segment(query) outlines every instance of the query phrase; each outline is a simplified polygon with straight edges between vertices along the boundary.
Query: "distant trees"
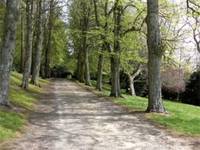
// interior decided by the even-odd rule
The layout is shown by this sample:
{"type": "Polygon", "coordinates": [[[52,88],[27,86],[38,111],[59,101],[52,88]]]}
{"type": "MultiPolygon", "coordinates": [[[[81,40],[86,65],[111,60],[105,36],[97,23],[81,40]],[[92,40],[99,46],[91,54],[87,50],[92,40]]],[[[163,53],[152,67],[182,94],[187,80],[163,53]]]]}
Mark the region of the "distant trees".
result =
{"type": "Polygon", "coordinates": [[[186,86],[184,69],[175,67],[167,67],[166,69],[161,72],[162,86],[163,97],[166,99],[173,99],[179,101],[180,101],[181,95],[185,90],[185,86],[186,86]]]}
{"type": "Polygon", "coordinates": [[[4,31],[2,43],[0,49],[0,105],[4,105],[7,106],[9,105],[8,96],[9,81],[11,68],[12,67],[13,59],[12,54],[15,49],[16,30],[17,24],[18,19],[19,15],[20,1],[18,0],[7,0],[6,3],[6,12],[4,20],[4,31]]]}
{"type": "MultiPolygon", "coordinates": [[[[144,14],[145,10],[143,3],[138,4],[131,1],[122,1],[120,0],[110,1],[92,0],[93,5],[91,6],[88,2],[87,4],[89,9],[85,10],[82,3],[86,4],[86,2],[71,1],[71,5],[74,9],[70,9],[70,25],[71,29],[70,32],[81,35],[80,37],[73,36],[72,40],[74,49],[77,51],[77,76],[79,81],[87,83],[86,75],[90,75],[87,69],[87,65],[82,65],[86,63],[83,62],[84,58],[87,62],[87,57],[83,57],[86,49],[87,51],[87,47],[83,47],[85,41],[91,36],[98,36],[99,38],[97,44],[102,48],[99,52],[98,64],[97,71],[97,83],[96,88],[102,91],[102,83],[103,63],[105,60],[104,55],[109,54],[110,61],[110,65],[111,91],[110,96],[117,97],[121,96],[120,81],[120,70],[122,69],[126,70],[126,71],[129,76],[130,80],[130,84],[131,94],[135,96],[134,87],[134,79],[141,71],[141,67],[140,63],[143,63],[138,58],[133,56],[131,61],[129,59],[130,57],[126,50],[131,51],[135,51],[132,49],[130,50],[130,45],[126,44],[125,50],[123,52],[123,40],[126,34],[136,34],[135,38],[141,40],[145,38],[138,34],[133,32],[140,32],[145,34],[143,27],[145,20],[144,14]],[[83,20],[88,21],[89,18],[89,29],[86,27],[83,33],[83,28],[86,24],[82,24],[83,20]],[[87,19],[84,15],[87,11],[88,13],[89,17],[87,19]],[[82,9],[83,7],[84,12],[80,11],[80,5],[82,9]],[[94,29],[93,21],[95,24],[96,28],[94,29]],[[121,57],[124,57],[122,61],[121,62],[121,57]],[[128,19],[132,20],[131,23],[128,19]],[[92,32],[96,30],[96,33],[92,32]],[[123,54],[127,53],[127,55],[123,54]],[[133,17],[134,19],[130,18],[133,17]]],[[[159,13],[158,5],[158,1],[148,1],[148,11],[147,20],[148,32],[147,36],[148,38],[149,60],[149,106],[147,110],[150,112],[166,112],[162,103],[161,87],[160,72],[160,68],[163,51],[160,34],[159,13]]],[[[91,44],[88,40],[87,44],[91,49],[96,47],[91,44]]],[[[128,43],[128,36],[126,41],[124,40],[125,43],[128,43]]],[[[137,49],[142,51],[143,49],[137,47],[137,49]]],[[[135,46],[138,42],[134,42],[135,46]]],[[[141,57],[141,54],[136,56],[141,57]]]]}
{"type": "Polygon", "coordinates": [[[110,15],[108,5],[109,7],[109,0],[105,0],[103,4],[101,12],[98,8],[98,4],[99,4],[97,0],[93,0],[94,5],[94,9],[95,15],[96,25],[99,31],[103,30],[101,34],[100,38],[102,41],[101,45],[100,46],[98,62],[97,73],[97,80],[96,89],[99,89],[97,90],[102,91],[103,85],[103,74],[104,58],[105,60],[104,55],[103,53],[106,51],[110,52],[111,51],[110,44],[108,41],[108,31],[109,26],[108,22],[110,15]],[[103,17],[104,21],[100,21],[103,17]],[[100,15],[101,13],[102,15],[102,16],[100,15]]]}
{"type": "Polygon", "coordinates": [[[74,47],[73,47],[77,52],[77,77],[80,82],[85,82],[86,85],[91,85],[90,72],[89,53],[89,40],[88,42],[89,36],[89,32],[91,28],[91,18],[93,10],[92,3],[92,1],[85,0],[81,1],[73,1],[72,4],[73,9],[74,10],[70,9],[70,14],[73,18],[70,23],[70,27],[73,33],[77,34],[81,37],[74,37],[73,35],[73,39],[72,39],[74,47]],[[77,15],[75,14],[76,12],[77,14],[77,15]]]}
{"type": "Polygon", "coordinates": [[[54,26],[55,12],[55,0],[50,0],[49,2],[49,6],[48,10],[49,8],[48,14],[46,30],[47,30],[46,35],[45,34],[46,38],[45,38],[46,42],[44,48],[44,69],[43,67],[44,71],[44,76],[45,78],[49,78],[50,76],[50,64],[52,49],[52,34],[54,26]]]}

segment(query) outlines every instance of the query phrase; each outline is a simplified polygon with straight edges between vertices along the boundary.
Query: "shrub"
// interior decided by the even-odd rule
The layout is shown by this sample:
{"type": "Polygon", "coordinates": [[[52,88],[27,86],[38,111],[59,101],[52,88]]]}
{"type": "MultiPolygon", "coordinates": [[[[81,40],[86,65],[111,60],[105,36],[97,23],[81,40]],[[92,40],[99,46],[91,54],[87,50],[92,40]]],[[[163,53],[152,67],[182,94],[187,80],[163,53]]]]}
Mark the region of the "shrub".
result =
{"type": "Polygon", "coordinates": [[[200,106],[200,71],[196,71],[198,72],[194,72],[191,76],[190,79],[187,84],[186,89],[187,90],[183,93],[182,98],[182,102],[186,103],[200,106]]]}

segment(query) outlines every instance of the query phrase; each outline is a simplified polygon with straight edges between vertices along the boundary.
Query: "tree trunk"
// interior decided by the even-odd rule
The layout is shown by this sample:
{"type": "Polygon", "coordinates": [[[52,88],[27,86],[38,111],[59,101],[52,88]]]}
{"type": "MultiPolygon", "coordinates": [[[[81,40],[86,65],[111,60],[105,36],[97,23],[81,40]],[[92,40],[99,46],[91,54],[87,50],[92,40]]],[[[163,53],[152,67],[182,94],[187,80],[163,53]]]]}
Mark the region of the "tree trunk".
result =
{"type": "Polygon", "coordinates": [[[12,54],[15,48],[16,34],[16,29],[19,12],[20,2],[19,0],[7,0],[6,3],[6,10],[4,26],[4,32],[3,37],[2,46],[0,49],[0,105],[9,106],[8,95],[9,83],[10,73],[12,65],[13,59],[12,54]]]}
{"type": "Polygon", "coordinates": [[[136,94],[134,84],[134,76],[133,78],[130,74],[129,77],[129,82],[130,86],[129,84],[130,88],[130,92],[131,96],[136,96],[136,94]]]}
{"type": "MultiPolygon", "coordinates": [[[[100,52],[98,60],[97,75],[97,80],[96,89],[99,89],[97,90],[102,91],[102,85],[103,87],[102,80],[103,68],[103,64],[104,58],[102,53],[104,48],[104,46],[102,46],[102,48],[100,52]]],[[[100,27],[99,16],[97,8],[97,1],[95,0],[93,0],[94,6],[94,10],[95,14],[96,26],[99,28],[100,27]]],[[[104,40],[103,37],[102,40],[104,40]]]]}
{"type": "Polygon", "coordinates": [[[78,73],[77,71],[77,77],[79,81],[79,82],[84,83],[85,81],[85,70],[84,57],[83,58],[84,55],[82,47],[80,49],[79,47],[78,56],[77,69],[78,73]]]}
{"type": "MultiPolygon", "coordinates": [[[[84,53],[84,65],[85,65],[84,67],[85,71],[84,69],[85,77],[85,84],[90,86],[91,84],[90,74],[89,61],[89,52],[87,42],[88,35],[87,34],[89,26],[90,9],[90,6],[87,5],[90,5],[86,2],[83,2],[82,5],[84,12],[83,11],[82,22],[81,20],[82,24],[82,49],[84,53]]],[[[82,75],[83,77],[83,74],[82,75]]]]}
{"type": "Polygon", "coordinates": [[[50,73],[51,75],[50,70],[50,62],[51,58],[50,57],[52,46],[51,41],[52,43],[52,36],[53,24],[54,8],[54,0],[51,0],[50,3],[50,10],[49,14],[48,29],[48,36],[46,48],[45,53],[45,70],[44,68],[45,72],[45,77],[48,78],[51,76],[50,73]]]}
{"type": "MultiPolygon", "coordinates": [[[[104,35],[101,36],[101,38],[103,42],[102,48],[100,52],[98,63],[97,77],[97,81],[96,88],[97,89],[100,91],[102,91],[103,85],[103,69],[104,59],[104,55],[102,54],[106,48],[110,49],[109,43],[107,43],[106,39],[106,35],[108,31],[108,0],[105,1],[104,10],[105,21],[104,30],[104,35]]],[[[97,27],[100,27],[100,25],[97,8],[96,0],[94,0],[94,3],[96,23],[97,27]]]]}
{"type": "Polygon", "coordinates": [[[42,10],[42,0],[38,0],[37,9],[38,14],[37,17],[36,30],[37,34],[36,36],[35,57],[33,59],[34,62],[33,67],[33,71],[32,76],[31,83],[35,85],[38,85],[37,80],[39,76],[41,60],[42,47],[43,41],[43,32],[42,28],[43,26],[42,21],[43,23],[42,10]]]}
{"type": "Polygon", "coordinates": [[[21,49],[20,64],[20,72],[23,73],[24,65],[24,17],[23,10],[21,10],[21,49]]]}
{"type": "Polygon", "coordinates": [[[85,77],[85,84],[89,86],[91,86],[90,72],[89,65],[89,55],[88,48],[86,48],[85,51],[85,74],[86,72],[85,77]]]}
{"type": "Polygon", "coordinates": [[[26,46],[25,57],[25,61],[23,75],[22,84],[22,88],[27,89],[29,85],[29,80],[31,68],[32,58],[32,48],[33,34],[33,30],[32,32],[33,28],[32,25],[33,19],[32,21],[33,17],[33,0],[27,0],[26,3],[26,16],[27,22],[26,26],[27,30],[26,37],[26,46]]]}
{"type": "Polygon", "coordinates": [[[90,77],[89,61],[89,54],[87,46],[87,32],[86,34],[87,30],[87,24],[85,24],[86,28],[84,30],[82,36],[83,34],[83,39],[82,43],[83,41],[82,45],[83,43],[84,58],[84,64],[85,72],[84,70],[85,74],[85,84],[91,86],[90,77]]]}
{"type": "Polygon", "coordinates": [[[119,59],[118,57],[120,56],[112,56],[111,59],[111,92],[110,96],[116,97],[120,97],[121,96],[120,87],[120,72],[119,68],[121,67],[119,67],[120,61],[119,63],[119,59]]]}
{"type": "Polygon", "coordinates": [[[104,58],[103,54],[100,54],[99,57],[98,64],[97,79],[96,89],[99,89],[97,90],[102,91],[103,85],[103,68],[104,58]]]}
{"type": "Polygon", "coordinates": [[[157,112],[161,113],[165,112],[165,109],[163,105],[161,90],[161,85],[160,68],[162,56],[161,41],[159,25],[159,13],[158,0],[148,0],[147,3],[148,9],[147,22],[148,32],[147,36],[148,50],[148,78],[149,90],[148,105],[147,112],[157,112]]]}
{"type": "Polygon", "coordinates": [[[134,84],[135,78],[141,73],[142,69],[142,65],[140,64],[139,64],[136,70],[134,70],[132,74],[127,74],[129,78],[130,89],[130,93],[132,96],[136,96],[136,94],[134,84]]]}
{"type": "Polygon", "coordinates": [[[121,96],[120,87],[120,41],[121,23],[121,5],[119,0],[117,0],[115,1],[114,12],[114,53],[111,57],[111,92],[110,96],[119,97],[121,96]]]}

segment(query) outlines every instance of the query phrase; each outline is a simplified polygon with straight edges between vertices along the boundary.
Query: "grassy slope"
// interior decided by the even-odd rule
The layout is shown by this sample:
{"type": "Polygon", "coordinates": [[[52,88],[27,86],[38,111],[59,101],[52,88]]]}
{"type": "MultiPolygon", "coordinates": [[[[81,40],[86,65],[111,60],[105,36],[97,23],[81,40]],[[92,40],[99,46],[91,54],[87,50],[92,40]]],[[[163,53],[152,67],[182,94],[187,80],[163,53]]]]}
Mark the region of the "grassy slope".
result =
{"type": "MultiPolygon", "coordinates": [[[[169,114],[165,115],[152,113],[153,114],[146,114],[146,117],[151,120],[172,130],[181,134],[200,136],[200,107],[169,101],[165,101],[164,104],[169,114]]],[[[124,98],[114,99],[113,101],[116,103],[129,108],[130,110],[137,111],[142,111],[146,110],[147,106],[147,102],[148,102],[146,98],[138,97],[136,96],[134,97],[124,94],[123,95],[124,98]]],[[[103,94],[107,96],[109,95],[109,89],[110,89],[109,85],[104,85],[104,87],[103,94]]],[[[95,83],[93,80],[92,84],[95,85],[95,83]]]]}
{"type": "MultiPolygon", "coordinates": [[[[42,89],[38,87],[31,85],[30,86],[29,90],[22,90],[20,87],[21,82],[21,78],[22,78],[20,74],[14,72],[11,77],[10,92],[9,98],[12,104],[17,107],[20,109],[18,110],[26,110],[24,111],[19,112],[9,111],[5,109],[1,108],[0,109],[0,142],[12,137],[14,137],[19,130],[25,125],[26,121],[26,117],[27,119],[25,112],[27,112],[33,110],[35,105],[37,102],[38,96],[42,93],[42,89]]],[[[48,82],[44,80],[40,80],[40,85],[44,84],[48,83],[48,82]]]]}

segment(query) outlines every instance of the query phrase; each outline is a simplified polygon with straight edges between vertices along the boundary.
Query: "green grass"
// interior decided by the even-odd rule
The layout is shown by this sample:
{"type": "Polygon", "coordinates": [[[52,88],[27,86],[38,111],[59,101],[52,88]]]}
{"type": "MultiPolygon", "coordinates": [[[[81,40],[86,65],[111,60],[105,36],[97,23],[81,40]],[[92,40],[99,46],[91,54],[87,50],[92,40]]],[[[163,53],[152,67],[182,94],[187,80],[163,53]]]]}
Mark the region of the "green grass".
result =
{"type": "MultiPolygon", "coordinates": [[[[184,104],[166,100],[164,103],[165,107],[168,112],[168,114],[166,115],[153,113],[144,115],[148,118],[148,119],[160,125],[164,126],[174,132],[181,134],[195,136],[200,136],[200,107],[191,105],[184,104]]],[[[134,96],[130,96],[126,94],[123,94],[123,97],[124,98],[113,99],[114,103],[116,103],[120,105],[128,108],[132,111],[145,111],[147,107],[148,102],[147,98],[145,98],[134,96]]],[[[110,90],[110,85],[106,84],[104,88],[103,89],[103,95],[108,96],[109,96],[110,90]]],[[[96,83],[93,81],[92,85],[95,86],[96,83]]],[[[124,93],[126,92],[124,91],[121,92],[124,93]]]]}
{"type": "MultiPolygon", "coordinates": [[[[166,108],[169,114],[166,115],[153,113],[151,114],[146,115],[148,119],[149,119],[174,131],[178,133],[180,133],[190,135],[194,135],[200,136],[200,107],[169,101],[164,101],[165,108],[166,108]]],[[[127,107],[132,110],[137,111],[144,111],[147,107],[147,102],[148,102],[146,98],[136,97],[129,96],[125,95],[125,98],[122,98],[114,100],[114,102],[123,106],[127,107]]]]}
{"type": "Polygon", "coordinates": [[[0,114],[0,141],[2,141],[15,136],[16,132],[24,125],[25,121],[25,120],[24,116],[13,112],[9,112],[3,111],[1,109],[0,114]]]}
{"type": "MultiPolygon", "coordinates": [[[[28,90],[24,90],[20,87],[21,83],[22,75],[18,73],[14,72],[13,72],[11,76],[10,86],[9,97],[10,103],[19,109],[20,110],[24,110],[21,112],[12,112],[12,110],[4,109],[5,108],[0,108],[0,142],[1,142],[10,138],[14,137],[19,130],[25,125],[27,117],[26,118],[25,112],[29,112],[33,110],[38,100],[39,95],[43,92],[41,88],[36,86],[30,85],[29,89],[28,90]]],[[[39,79],[40,84],[43,85],[48,83],[48,81],[39,79]]]]}

